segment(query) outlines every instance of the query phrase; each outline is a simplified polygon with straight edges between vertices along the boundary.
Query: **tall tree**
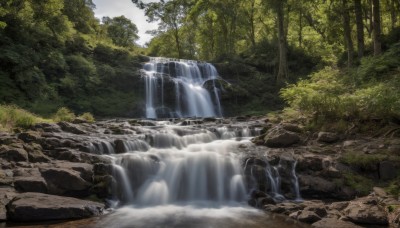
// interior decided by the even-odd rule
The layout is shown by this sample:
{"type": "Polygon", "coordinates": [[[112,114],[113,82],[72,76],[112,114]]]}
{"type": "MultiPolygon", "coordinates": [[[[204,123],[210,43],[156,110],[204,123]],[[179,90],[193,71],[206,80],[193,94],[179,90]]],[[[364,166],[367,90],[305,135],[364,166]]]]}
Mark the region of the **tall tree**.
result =
{"type": "Polygon", "coordinates": [[[350,17],[349,12],[349,8],[348,1],[346,0],[342,0],[342,9],[343,19],[344,37],[346,46],[347,54],[347,63],[348,67],[351,67],[353,63],[353,57],[354,49],[352,40],[351,36],[350,17]]]}
{"type": "Polygon", "coordinates": [[[363,57],[364,53],[364,47],[365,49],[364,42],[364,25],[362,11],[362,5],[361,0],[354,0],[355,13],[356,19],[357,37],[357,43],[358,57],[361,58],[363,57]]]}
{"type": "Polygon", "coordinates": [[[287,44],[286,33],[284,27],[284,7],[286,3],[286,0],[275,0],[274,3],[277,16],[278,35],[279,45],[279,64],[277,78],[277,83],[280,84],[284,82],[288,77],[287,55],[287,44]]]}
{"type": "Polygon", "coordinates": [[[381,28],[380,9],[380,1],[378,0],[372,0],[372,12],[373,30],[374,56],[380,55],[382,51],[381,46],[381,28]]]}
{"type": "Polygon", "coordinates": [[[138,32],[136,25],[127,18],[123,16],[118,16],[120,17],[108,18],[110,17],[105,17],[102,19],[104,24],[107,28],[107,33],[108,35],[112,40],[115,45],[126,47],[132,46],[134,43],[139,37],[137,34],[138,32]]]}

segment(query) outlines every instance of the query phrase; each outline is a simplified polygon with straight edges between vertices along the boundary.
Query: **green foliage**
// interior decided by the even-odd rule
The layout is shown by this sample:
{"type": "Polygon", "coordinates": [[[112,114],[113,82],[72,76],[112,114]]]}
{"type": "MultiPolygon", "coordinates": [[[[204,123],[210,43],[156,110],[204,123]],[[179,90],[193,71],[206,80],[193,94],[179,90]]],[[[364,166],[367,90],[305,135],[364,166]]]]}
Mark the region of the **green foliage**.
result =
{"type": "Polygon", "coordinates": [[[59,108],[52,118],[57,122],[63,121],[72,122],[75,118],[76,117],[74,113],[72,111],[65,107],[60,107],[62,108],[59,108]]]}
{"type": "Polygon", "coordinates": [[[90,123],[96,122],[95,121],[95,119],[91,113],[87,112],[83,113],[82,115],[78,116],[78,118],[83,119],[90,123]]]}
{"type": "Polygon", "coordinates": [[[372,189],[375,185],[375,183],[370,179],[358,174],[352,173],[348,172],[350,173],[345,173],[343,177],[344,185],[351,187],[353,189],[357,192],[359,196],[364,196],[369,194],[372,189]]]}
{"type": "Polygon", "coordinates": [[[26,129],[37,123],[42,122],[48,122],[51,120],[47,120],[39,117],[25,110],[12,105],[0,105],[0,130],[9,131],[13,130],[15,128],[22,128],[26,129]]]}
{"type": "Polygon", "coordinates": [[[290,85],[281,91],[281,96],[289,105],[289,106],[317,119],[331,120],[350,119],[362,119],[381,118],[385,119],[398,118],[400,115],[400,77],[400,71],[398,67],[400,60],[400,45],[395,45],[387,52],[381,56],[364,58],[360,66],[349,72],[342,72],[337,69],[328,67],[311,75],[309,79],[303,80],[294,85],[290,85]]]}

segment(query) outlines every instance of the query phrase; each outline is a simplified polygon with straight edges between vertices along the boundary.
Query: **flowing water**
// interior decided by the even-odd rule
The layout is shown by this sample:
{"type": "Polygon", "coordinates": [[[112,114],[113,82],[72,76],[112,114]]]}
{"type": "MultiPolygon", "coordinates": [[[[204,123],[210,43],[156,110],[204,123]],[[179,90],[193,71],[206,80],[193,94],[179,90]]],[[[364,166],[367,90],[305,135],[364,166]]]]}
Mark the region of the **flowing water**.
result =
{"type": "MultiPolygon", "coordinates": [[[[115,188],[115,204],[119,207],[116,211],[96,222],[96,226],[105,227],[275,227],[279,226],[290,227],[302,227],[303,225],[264,213],[247,205],[251,188],[250,184],[246,182],[244,170],[242,163],[244,154],[241,148],[251,145],[250,137],[260,131],[253,128],[224,126],[208,128],[197,126],[183,126],[173,125],[168,122],[159,122],[155,127],[141,127],[140,132],[144,135],[138,135],[126,153],[111,155],[114,159],[114,175],[118,184],[115,188]]],[[[279,174],[265,175],[271,179],[272,187],[272,192],[279,192],[278,180],[279,174]]],[[[271,166],[266,169],[268,174],[274,168],[271,166]]]]}
{"type": "Polygon", "coordinates": [[[145,82],[146,100],[146,111],[145,117],[150,118],[189,117],[201,117],[222,116],[222,111],[220,101],[220,91],[215,84],[219,77],[217,71],[213,65],[208,63],[200,62],[189,60],[182,60],[163,58],[158,57],[156,58],[151,58],[150,61],[143,66],[142,74],[145,82]]]}

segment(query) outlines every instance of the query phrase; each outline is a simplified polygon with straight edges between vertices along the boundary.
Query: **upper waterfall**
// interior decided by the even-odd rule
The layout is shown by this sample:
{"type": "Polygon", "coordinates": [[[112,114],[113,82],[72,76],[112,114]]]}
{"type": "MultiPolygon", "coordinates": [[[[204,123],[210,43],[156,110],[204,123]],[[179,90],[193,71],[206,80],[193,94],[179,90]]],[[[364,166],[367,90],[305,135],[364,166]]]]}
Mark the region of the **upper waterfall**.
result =
{"type": "Polygon", "coordinates": [[[151,57],[149,62],[144,65],[141,72],[145,82],[146,100],[146,118],[191,117],[218,117],[222,116],[222,111],[220,101],[220,90],[216,85],[216,81],[219,77],[216,68],[210,63],[187,60],[156,57],[151,57]]]}

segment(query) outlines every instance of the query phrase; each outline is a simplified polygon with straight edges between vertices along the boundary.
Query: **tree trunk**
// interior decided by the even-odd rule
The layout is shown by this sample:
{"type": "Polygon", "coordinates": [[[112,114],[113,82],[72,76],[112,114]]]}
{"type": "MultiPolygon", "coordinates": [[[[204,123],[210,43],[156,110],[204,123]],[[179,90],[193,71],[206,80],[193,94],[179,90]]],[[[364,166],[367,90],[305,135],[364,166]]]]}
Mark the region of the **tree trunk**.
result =
{"type": "Polygon", "coordinates": [[[343,12],[343,20],[344,32],[344,36],[347,52],[347,60],[348,67],[351,67],[353,63],[353,56],[354,50],[353,43],[351,38],[351,34],[350,19],[348,5],[347,0],[342,0],[343,12]]]}
{"type": "Polygon", "coordinates": [[[379,0],[372,0],[373,24],[373,34],[374,52],[374,56],[380,55],[382,51],[381,48],[381,29],[380,10],[380,5],[379,0]]]}
{"type": "Polygon", "coordinates": [[[358,52],[358,56],[360,60],[363,57],[364,53],[365,46],[364,45],[364,26],[363,22],[362,9],[361,0],[356,0],[354,1],[355,7],[356,24],[357,30],[357,38],[358,52]]]}
{"type": "Polygon", "coordinates": [[[286,38],[284,28],[284,4],[281,0],[277,0],[277,9],[278,29],[279,49],[279,65],[277,79],[277,84],[282,84],[287,78],[288,73],[287,66],[287,49],[286,38]]]}
{"type": "Polygon", "coordinates": [[[299,46],[300,48],[302,47],[303,35],[302,37],[303,23],[303,11],[301,7],[299,14],[299,27],[298,38],[299,46]]]}
{"type": "Polygon", "coordinates": [[[390,0],[391,5],[390,9],[391,15],[391,23],[392,31],[396,26],[397,20],[396,7],[395,0],[390,0]]]}

